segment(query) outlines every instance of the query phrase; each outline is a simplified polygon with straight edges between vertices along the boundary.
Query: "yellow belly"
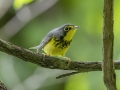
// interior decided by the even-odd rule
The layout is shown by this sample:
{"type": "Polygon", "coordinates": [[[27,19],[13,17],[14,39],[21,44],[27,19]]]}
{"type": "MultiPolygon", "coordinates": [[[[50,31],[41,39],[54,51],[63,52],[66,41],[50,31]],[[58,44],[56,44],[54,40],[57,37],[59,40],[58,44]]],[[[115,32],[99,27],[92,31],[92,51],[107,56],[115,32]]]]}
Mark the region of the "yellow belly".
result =
{"type": "Polygon", "coordinates": [[[64,56],[69,47],[69,46],[62,49],[63,48],[56,47],[54,42],[55,42],[53,38],[52,40],[47,43],[44,47],[43,49],[46,54],[53,56],[64,56]]]}

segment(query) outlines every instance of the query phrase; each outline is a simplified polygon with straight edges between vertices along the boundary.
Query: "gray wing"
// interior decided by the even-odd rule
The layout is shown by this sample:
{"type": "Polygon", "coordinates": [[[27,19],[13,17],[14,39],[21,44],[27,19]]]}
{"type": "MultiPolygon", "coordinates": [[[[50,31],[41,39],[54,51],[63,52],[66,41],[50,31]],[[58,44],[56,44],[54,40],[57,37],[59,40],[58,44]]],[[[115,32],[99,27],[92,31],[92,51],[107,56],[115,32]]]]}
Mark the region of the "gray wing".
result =
{"type": "Polygon", "coordinates": [[[37,53],[39,53],[42,49],[42,47],[43,49],[45,45],[52,39],[53,35],[54,35],[53,30],[49,32],[42,40],[40,44],[37,49],[37,53]]]}

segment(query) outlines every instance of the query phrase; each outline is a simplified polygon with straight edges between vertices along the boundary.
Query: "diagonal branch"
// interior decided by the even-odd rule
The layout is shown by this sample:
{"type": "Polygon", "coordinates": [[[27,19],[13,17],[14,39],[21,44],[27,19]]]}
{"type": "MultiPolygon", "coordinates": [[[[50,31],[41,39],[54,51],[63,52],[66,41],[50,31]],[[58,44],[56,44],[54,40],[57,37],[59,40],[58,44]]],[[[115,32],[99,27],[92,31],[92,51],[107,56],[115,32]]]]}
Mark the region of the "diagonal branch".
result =
{"type": "MultiPolygon", "coordinates": [[[[21,47],[16,46],[8,42],[4,41],[0,39],[0,51],[4,52],[13,56],[15,56],[21,59],[22,60],[27,61],[25,62],[29,62],[39,65],[41,67],[53,69],[69,70],[77,71],[82,72],[96,71],[100,71],[102,70],[101,67],[101,62],[85,62],[71,61],[69,64],[67,61],[60,58],[58,58],[47,56],[44,57],[44,55],[35,53],[21,47]]],[[[116,69],[120,69],[120,61],[115,61],[115,67],[116,69]]]]}
{"type": "MultiPolygon", "coordinates": [[[[15,34],[21,30],[21,28],[22,28],[31,20],[44,12],[54,5],[56,3],[57,3],[58,0],[33,0],[36,2],[34,2],[29,5],[27,5],[25,6],[16,13],[16,16],[15,16],[8,22],[0,29],[0,38],[4,38],[6,40],[10,39],[11,37],[15,35],[15,34]]],[[[1,0],[5,2],[5,1],[7,1],[8,4],[8,2],[9,0],[8,1],[7,0],[1,0]]]]}

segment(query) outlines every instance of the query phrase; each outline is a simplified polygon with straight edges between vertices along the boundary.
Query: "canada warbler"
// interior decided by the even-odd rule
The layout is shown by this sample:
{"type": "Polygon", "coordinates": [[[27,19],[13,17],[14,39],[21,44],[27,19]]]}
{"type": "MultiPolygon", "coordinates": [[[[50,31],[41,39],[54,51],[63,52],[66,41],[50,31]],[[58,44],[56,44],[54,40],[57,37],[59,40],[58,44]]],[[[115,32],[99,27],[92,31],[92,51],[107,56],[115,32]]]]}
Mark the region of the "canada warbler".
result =
{"type": "Polygon", "coordinates": [[[47,55],[54,56],[64,56],[69,47],[72,40],[72,38],[74,34],[75,33],[77,28],[79,27],[77,26],[75,26],[71,24],[65,24],[61,26],[52,30],[43,38],[41,42],[38,46],[32,47],[29,49],[37,49],[37,53],[39,53],[42,49],[47,55]]]}

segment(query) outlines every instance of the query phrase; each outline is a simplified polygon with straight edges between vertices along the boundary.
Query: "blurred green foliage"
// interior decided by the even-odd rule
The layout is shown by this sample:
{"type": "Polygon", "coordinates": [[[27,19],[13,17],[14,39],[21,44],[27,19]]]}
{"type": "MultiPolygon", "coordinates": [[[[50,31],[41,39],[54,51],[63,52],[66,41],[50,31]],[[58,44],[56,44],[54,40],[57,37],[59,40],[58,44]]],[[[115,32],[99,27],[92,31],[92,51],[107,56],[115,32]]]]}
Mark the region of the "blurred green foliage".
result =
{"type": "MultiPolygon", "coordinates": [[[[102,38],[103,16],[103,1],[99,0],[94,0],[90,1],[86,0],[59,0],[56,4],[43,13],[33,19],[24,26],[19,32],[9,39],[10,42],[17,45],[28,49],[30,47],[38,45],[43,37],[47,34],[46,33],[55,28],[58,27],[63,24],[68,23],[72,23],[72,24],[80,26],[80,27],[75,34],[71,45],[67,53],[66,52],[66,56],[71,58],[71,60],[88,61],[101,61],[102,59],[102,38]]],[[[58,74],[64,73],[59,70],[56,71],[47,69],[39,68],[39,66],[29,63],[24,62],[15,57],[10,56],[0,52],[0,80],[4,81],[8,88],[8,90],[18,90],[18,87],[20,88],[19,90],[103,90],[104,86],[102,78],[102,72],[96,72],[84,73],[57,80],[56,81],[55,76],[60,75],[58,74]],[[31,83],[31,77],[36,77],[31,83]],[[38,86],[36,85],[40,86],[38,88],[34,88],[38,86]]],[[[115,0],[114,5],[114,31],[115,35],[114,52],[114,59],[116,60],[120,58],[120,50],[119,45],[120,47],[119,39],[120,29],[119,25],[120,21],[120,14],[119,10],[120,6],[119,4],[120,2],[119,0],[115,0]]],[[[15,0],[13,5],[10,9],[2,19],[1,25],[0,27],[4,26],[10,19],[11,18],[13,18],[16,12],[15,10],[23,6],[23,4],[27,4],[32,3],[33,0],[15,0]],[[9,19],[6,18],[9,17],[9,19]]],[[[118,70],[116,74],[117,76],[117,84],[118,90],[120,89],[120,78],[118,77],[120,73],[118,70]]]]}

